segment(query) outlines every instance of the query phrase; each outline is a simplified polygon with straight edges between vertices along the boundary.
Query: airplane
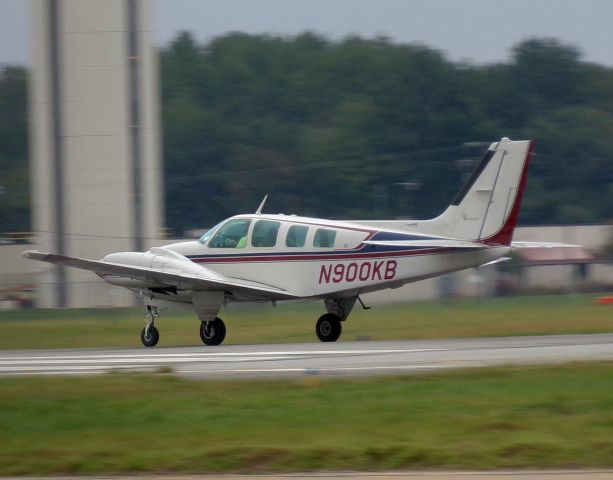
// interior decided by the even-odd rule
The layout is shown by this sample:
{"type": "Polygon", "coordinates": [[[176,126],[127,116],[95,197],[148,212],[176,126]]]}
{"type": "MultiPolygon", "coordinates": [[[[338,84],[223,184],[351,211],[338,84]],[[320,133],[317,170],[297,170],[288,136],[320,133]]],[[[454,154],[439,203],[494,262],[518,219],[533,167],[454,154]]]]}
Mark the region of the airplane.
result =
{"type": "MultiPolygon", "coordinates": [[[[492,143],[468,180],[445,211],[436,218],[424,220],[337,221],[280,214],[272,215],[262,213],[266,196],[254,214],[236,215],[221,222],[206,232],[199,240],[175,243],[141,252],[110,253],[99,261],[36,251],[22,252],[26,258],[92,271],[110,284],[127,288],[137,293],[145,303],[147,323],[140,333],[143,346],[152,347],[158,343],[159,332],[155,325],[161,308],[181,304],[193,308],[200,320],[200,338],[205,345],[220,345],[226,337],[226,326],[217,313],[228,302],[272,302],[302,299],[322,299],[326,311],[316,322],[315,333],[321,342],[334,342],[341,336],[342,327],[357,301],[366,309],[360,295],[391,288],[460,270],[504,261],[514,245],[512,241],[526,184],[533,145],[533,141],[513,141],[506,137],[492,143]]],[[[559,246],[563,244],[528,244],[523,241],[522,247],[559,246]]]]}

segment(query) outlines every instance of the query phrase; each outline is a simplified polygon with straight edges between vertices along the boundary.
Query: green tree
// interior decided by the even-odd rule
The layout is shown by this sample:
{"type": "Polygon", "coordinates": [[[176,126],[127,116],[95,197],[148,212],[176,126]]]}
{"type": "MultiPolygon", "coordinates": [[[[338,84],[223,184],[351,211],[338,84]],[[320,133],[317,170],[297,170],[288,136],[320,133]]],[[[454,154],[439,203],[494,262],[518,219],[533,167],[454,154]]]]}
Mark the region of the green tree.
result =
{"type": "Polygon", "coordinates": [[[538,139],[535,161],[531,173],[532,177],[527,187],[526,210],[522,218],[528,222],[557,224],[572,223],[594,223],[613,218],[613,137],[602,133],[613,131],[613,114],[597,108],[576,106],[555,110],[545,116],[535,118],[526,129],[527,136],[538,139]]]}
{"type": "MultiPolygon", "coordinates": [[[[255,210],[264,194],[270,194],[267,211],[339,218],[434,216],[446,207],[488,142],[504,136],[536,139],[536,149],[520,222],[534,224],[603,222],[613,218],[613,145],[609,135],[613,121],[613,68],[584,62],[578,49],[553,39],[528,39],[515,45],[507,62],[488,65],[453,63],[440,52],[426,46],[397,44],[383,37],[372,39],[349,37],[337,42],[309,32],[293,37],[231,33],[201,44],[185,31],[160,50],[162,124],[167,224],[176,234],[211,225],[233,214],[255,210]]],[[[0,169],[0,218],[3,232],[28,229],[26,69],[8,66],[0,71],[0,169]]]]}

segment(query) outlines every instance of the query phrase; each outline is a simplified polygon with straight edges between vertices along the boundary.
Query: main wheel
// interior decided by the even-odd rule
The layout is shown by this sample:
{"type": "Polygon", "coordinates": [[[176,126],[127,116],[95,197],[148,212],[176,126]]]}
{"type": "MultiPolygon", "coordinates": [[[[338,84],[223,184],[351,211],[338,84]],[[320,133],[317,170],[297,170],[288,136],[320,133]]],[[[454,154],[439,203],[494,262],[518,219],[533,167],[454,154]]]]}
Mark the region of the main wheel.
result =
{"type": "Polygon", "coordinates": [[[216,317],[213,321],[205,322],[201,322],[200,332],[200,336],[204,344],[211,346],[218,345],[222,343],[225,338],[226,334],[226,328],[224,322],[220,318],[216,317]]]}
{"type": "Polygon", "coordinates": [[[149,347],[153,347],[158,343],[159,339],[159,332],[154,325],[150,325],[148,331],[146,327],[141,331],[141,340],[144,346],[149,347]]]}
{"type": "Polygon", "coordinates": [[[316,326],[316,334],[320,341],[325,342],[335,342],[340,337],[342,330],[342,325],[340,319],[335,315],[328,313],[321,316],[318,320],[316,326]]]}

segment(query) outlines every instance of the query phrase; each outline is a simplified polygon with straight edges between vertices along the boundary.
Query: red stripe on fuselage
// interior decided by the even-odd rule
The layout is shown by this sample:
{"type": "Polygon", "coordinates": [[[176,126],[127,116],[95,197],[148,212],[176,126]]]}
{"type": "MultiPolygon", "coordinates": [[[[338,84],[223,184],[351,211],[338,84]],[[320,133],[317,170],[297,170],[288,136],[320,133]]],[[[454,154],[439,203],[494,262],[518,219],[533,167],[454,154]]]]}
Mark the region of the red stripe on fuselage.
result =
{"type": "Polygon", "coordinates": [[[430,249],[422,249],[380,252],[372,252],[352,253],[301,255],[292,256],[272,255],[235,256],[208,258],[195,258],[190,260],[196,263],[232,263],[271,262],[284,262],[342,260],[358,259],[365,260],[377,258],[413,256],[457,252],[465,252],[473,249],[428,248],[430,249]]]}

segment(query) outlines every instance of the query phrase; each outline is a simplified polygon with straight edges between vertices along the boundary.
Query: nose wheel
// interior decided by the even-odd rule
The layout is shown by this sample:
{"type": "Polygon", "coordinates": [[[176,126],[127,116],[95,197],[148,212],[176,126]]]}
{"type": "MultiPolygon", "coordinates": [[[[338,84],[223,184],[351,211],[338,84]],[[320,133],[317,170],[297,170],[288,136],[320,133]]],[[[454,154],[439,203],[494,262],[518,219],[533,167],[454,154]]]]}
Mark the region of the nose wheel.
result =
{"type": "Polygon", "coordinates": [[[145,347],[152,347],[158,344],[159,338],[159,332],[154,324],[155,318],[159,317],[159,313],[157,307],[146,305],[147,312],[145,316],[147,323],[140,333],[141,341],[145,347]]]}
{"type": "Polygon", "coordinates": [[[204,344],[211,346],[220,345],[225,338],[226,334],[226,328],[224,323],[219,317],[215,317],[215,319],[211,321],[202,321],[200,328],[200,336],[204,344]]]}
{"type": "Polygon", "coordinates": [[[156,345],[159,340],[159,332],[154,325],[150,325],[143,328],[141,332],[141,341],[145,347],[152,347],[156,345]]]}

